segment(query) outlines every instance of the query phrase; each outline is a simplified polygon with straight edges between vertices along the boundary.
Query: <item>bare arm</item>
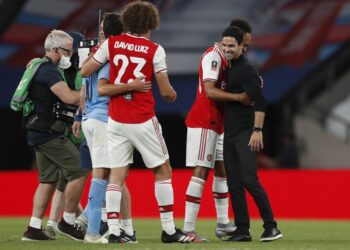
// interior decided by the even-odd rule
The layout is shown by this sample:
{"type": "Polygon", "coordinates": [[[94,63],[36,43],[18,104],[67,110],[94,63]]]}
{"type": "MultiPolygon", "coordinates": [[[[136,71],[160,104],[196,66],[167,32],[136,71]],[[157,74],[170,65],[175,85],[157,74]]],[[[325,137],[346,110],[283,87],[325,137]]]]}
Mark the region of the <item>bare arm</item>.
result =
{"type": "MultiPolygon", "coordinates": [[[[76,110],[76,115],[80,114],[80,118],[82,114],[82,113],[85,108],[85,88],[86,88],[85,84],[83,84],[80,90],[80,94],[79,92],[80,98],[80,105],[77,111],[76,110]]],[[[74,119],[74,122],[72,126],[72,131],[74,136],[78,138],[80,137],[81,121],[82,120],[78,120],[74,119]]]]}
{"type": "Polygon", "coordinates": [[[86,88],[85,84],[83,84],[80,90],[80,108],[83,112],[85,109],[85,98],[86,88]]]}
{"type": "Polygon", "coordinates": [[[151,82],[149,81],[144,81],[144,77],[140,77],[127,84],[110,84],[109,80],[105,79],[100,79],[98,82],[98,94],[101,96],[111,96],[120,95],[129,92],[147,92],[151,90],[151,82]]]}
{"type": "Polygon", "coordinates": [[[80,136],[81,121],[74,121],[72,125],[72,132],[75,137],[79,138],[80,136]]]}
{"type": "Polygon", "coordinates": [[[239,94],[231,93],[225,91],[221,89],[216,87],[216,82],[212,81],[205,81],[204,84],[205,91],[208,98],[217,101],[234,101],[241,102],[242,104],[251,106],[252,104],[248,96],[245,92],[239,94]]]}
{"type": "Polygon", "coordinates": [[[260,111],[256,111],[255,114],[254,127],[263,128],[264,123],[265,113],[260,111]]]}
{"type": "Polygon", "coordinates": [[[83,64],[80,73],[82,77],[88,77],[99,70],[103,65],[99,63],[97,63],[93,58],[92,60],[92,56],[90,56],[83,64]]]}
{"type": "Polygon", "coordinates": [[[177,94],[176,92],[171,85],[169,80],[167,72],[160,72],[155,75],[155,76],[159,89],[160,94],[165,101],[169,102],[173,102],[176,100],[177,94]]]}
{"type": "Polygon", "coordinates": [[[63,102],[67,104],[79,105],[80,99],[79,92],[77,91],[71,90],[67,85],[67,84],[62,81],[59,82],[55,84],[50,88],[53,93],[63,102]]]}

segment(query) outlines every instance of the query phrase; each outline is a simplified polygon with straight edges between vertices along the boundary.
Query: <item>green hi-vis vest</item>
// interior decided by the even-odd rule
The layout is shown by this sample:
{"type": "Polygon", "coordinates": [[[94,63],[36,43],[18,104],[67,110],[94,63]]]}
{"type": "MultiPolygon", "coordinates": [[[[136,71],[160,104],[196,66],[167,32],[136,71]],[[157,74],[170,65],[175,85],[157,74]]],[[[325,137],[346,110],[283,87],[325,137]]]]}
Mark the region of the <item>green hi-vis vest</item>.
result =
{"type": "Polygon", "coordinates": [[[33,110],[34,109],[34,105],[30,99],[28,97],[29,92],[28,91],[31,85],[33,77],[34,77],[41,64],[49,61],[49,59],[45,57],[43,58],[36,58],[32,60],[30,64],[25,71],[19,83],[11,100],[11,106],[10,104],[11,109],[18,112],[22,111],[24,117],[28,116],[33,110]]]}

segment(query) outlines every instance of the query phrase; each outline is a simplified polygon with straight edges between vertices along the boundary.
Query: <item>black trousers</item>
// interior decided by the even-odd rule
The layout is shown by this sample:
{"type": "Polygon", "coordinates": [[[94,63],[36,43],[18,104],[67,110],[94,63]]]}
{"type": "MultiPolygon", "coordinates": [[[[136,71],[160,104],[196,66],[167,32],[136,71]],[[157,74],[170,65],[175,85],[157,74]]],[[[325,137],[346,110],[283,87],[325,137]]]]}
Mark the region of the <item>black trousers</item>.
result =
{"type": "Polygon", "coordinates": [[[264,228],[274,227],[278,226],[274,219],[272,211],[267,195],[260,182],[257,175],[258,164],[257,161],[257,156],[256,152],[251,151],[248,145],[252,132],[250,128],[249,130],[245,130],[234,136],[229,136],[225,134],[224,141],[224,160],[227,176],[228,187],[231,197],[231,201],[235,219],[235,224],[239,230],[245,233],[249,233],[250,223],[245,190],[247,190],[253,198],[259,210],[261,216],[264,222],[264,228]]]}

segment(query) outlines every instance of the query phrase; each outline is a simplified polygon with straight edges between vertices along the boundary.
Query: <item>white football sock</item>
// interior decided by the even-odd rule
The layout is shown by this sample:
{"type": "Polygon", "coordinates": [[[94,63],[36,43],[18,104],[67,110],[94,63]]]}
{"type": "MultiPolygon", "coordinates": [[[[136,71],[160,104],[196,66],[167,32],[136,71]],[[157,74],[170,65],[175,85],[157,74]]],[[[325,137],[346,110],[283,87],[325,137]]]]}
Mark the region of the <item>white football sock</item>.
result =
{"type": "Polygon", "coordinates": [[[76,215],[77,214],[73,213],[64,212],[63,214],[63,218],[65,222],[71,225],[73,225],[75,221],[76,217],[76,215]]]}
{"type": "Polygon", "coordinates": [[[125,220],[120,220],[121,224],[121,228],[125,231],[125,233],[131,236],[135,234],[134,233],[132,222],[132,219],[123,219],[125,220]]]}
{"type": "Polygon", "coordinates": [[[217,216],[217,223],[224,224],[225,224],[229,223],[228,208],[229,207],[228,203],[229,201],[228,196],[228,192],[227,179],[225,178],[218,177],[214,176],[212,190],[214,197],[217,216]]]}
{"type": "Polygon", "coordinates": [[[41,223],[43,221],[39,218],[35,217],[31,217],[30,221],[29,226],[37,229],[41,229],[41,223]]]}
{"type": "Polygon", "coordinates": [[[162,229],[168,234],[171,235],[175,233],[175,226],[173,218],[173,206],[174,200],[173,189],[171,179],[167,180],[157,181],[155,183],[155,195],[158,203],[161,221],[162,225],[162,229]]]}
{"type": "Polygon", "coordinates": [[[108,184],[106,194],[106,203],[107,219],[109,230],[109,235],[112,234],[119,236],[120,234],[120,225],[119,221],[120,213],[120,207],[122,192],[122,187],[118,185],[112,184],[108,184]]]}
{"type": "Polygon", "coordinates": [[[186,194],[186,200],[184,226],[184,231],[187,232],[195,231],[195,225],[199,210],[203,189],[205,182],[203,179],[192,176],[187,189],[186,194]]]}

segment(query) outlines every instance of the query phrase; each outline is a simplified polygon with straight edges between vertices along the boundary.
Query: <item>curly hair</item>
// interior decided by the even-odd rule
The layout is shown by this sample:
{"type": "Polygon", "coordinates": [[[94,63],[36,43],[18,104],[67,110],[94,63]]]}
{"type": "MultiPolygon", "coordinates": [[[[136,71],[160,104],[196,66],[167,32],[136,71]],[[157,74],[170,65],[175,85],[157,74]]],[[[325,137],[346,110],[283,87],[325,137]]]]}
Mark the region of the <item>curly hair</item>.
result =
{"type": "Polygon", "coordinates": [[[140,35],[145,34],[149,31],[157,28],[160,22],[159,14],[158,10],[155,5],[149,2],[143,1],[135,1],[126,5],[123,10],[121,14],[122,18],[122,21],[125,31],[140,35]]]}

